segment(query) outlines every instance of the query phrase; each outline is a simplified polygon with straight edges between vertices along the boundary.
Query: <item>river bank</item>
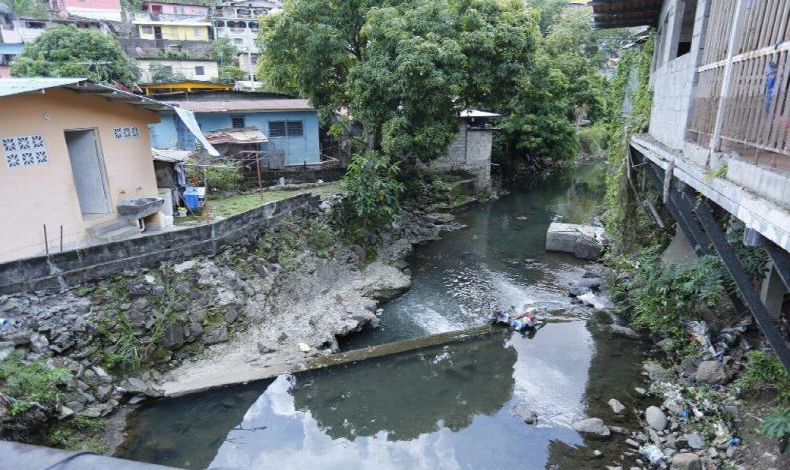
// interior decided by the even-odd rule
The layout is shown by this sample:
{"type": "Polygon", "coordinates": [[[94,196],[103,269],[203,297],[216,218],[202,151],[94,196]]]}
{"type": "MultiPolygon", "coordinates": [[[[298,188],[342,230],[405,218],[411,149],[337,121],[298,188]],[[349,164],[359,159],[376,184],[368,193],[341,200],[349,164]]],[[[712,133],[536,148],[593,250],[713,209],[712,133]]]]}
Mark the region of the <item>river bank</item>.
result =
{"type": "Polygon", "coordinates": [[[437,238],[440,230],[457,228],[448,215],[403,213],[395,224],[372,237],[368,249],[343,243],[331,226],[333,198],[327,198],[320,208],[305,209],[283,220],[255,243],[229,246],[217,256],[195,258],[122,274],[61,292],[7,295],[0,298],[0,313],[10,321],[1,333],[5,384],[0,432],[3,438],[64,447],[85,447],[103,451],[107,448],[103,431],[105,420],[119,409],[138,403],[144,398],[185,392],[242,381],[255,377],[256,367],[290,370],[301,362],[336,351],[337,338],[376,323],[376,302],[393,297],[409,287],[410,281],[402,259],[415,243],[437,238]],[[9,383],[8,375],[21,373],[25,380],[9,383]],[[378,260],[369,261],[372,252],[378,260]]]}

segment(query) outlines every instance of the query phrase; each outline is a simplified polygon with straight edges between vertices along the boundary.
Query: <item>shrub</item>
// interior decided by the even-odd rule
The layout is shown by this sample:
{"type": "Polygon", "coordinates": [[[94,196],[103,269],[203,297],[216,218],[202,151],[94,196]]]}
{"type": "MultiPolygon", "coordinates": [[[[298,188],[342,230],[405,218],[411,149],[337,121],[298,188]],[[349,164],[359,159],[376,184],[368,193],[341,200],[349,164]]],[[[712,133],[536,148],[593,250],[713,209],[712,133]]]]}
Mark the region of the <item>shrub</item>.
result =
{"type": "Polygon", "coordinates": [[[349,221],[352,227],[357,227],[369,231],[390,223],[400,210],[399,197],[405,188],[398,180],[399,167],[398,163],[391,163],[388,157],[379,152],[369,151],[355,155],[341,183],[342,190],[347,191],[345,203],[352,216],[349,221]]]}
{"type": "Polygon", "coordinates": [[[244,176],[238,167],[230,162],[223,162],[221,167],[215,167],[209,168],[206,174],[207,180],[207,185],[211,192],[234,192],[243,189],[244,176]]]}
{"type": "Polygon", "coordinates": [[[783,408],[777,410],[765,418],[760,427],[760,431],[767,436],[779,439],[779,448],[782,453],[786,453],[790,448],[790,408],[783,408]]]}
{"type": "Polygon", "coordinates": [[[579,147],[580,153],[593,158],[603,157],[606,153],[605,151],[607,136],[607,130],[605,126],[601,124],[597,124],[592,126],[582,128],[577,131],[577,135],[579,139],[580,149],[579,147]]]}
{"type": "Polygon", "coordinates": [[[26,411],[36,404],[47,406],[54,406],[64,396],[57,386],[61,379],[67,378],[70,374],[65,370],[48,366],[42,359],[29,362],[24,361],[21,354],[14,352],[0,364],[0,391],[16,399],[10,410],[11,415],[26,411]]]}
{"type": "Polygon", "coordinates": [[[689,337],[685,330],[684,322],[698,317],[699,311],[706,308],[712,309],[718,306],[723,299],[723,272],[720,260],[711,256],[703,257],[687,265],[675,265],[663,266],[655,254],[643,257],[634,275],[629,301],[633,308],[632,324],[637,327],[645,327],[654,335],[669,338],[669,349],[680,355],[692,352],[689,337]]]}
{"type": "Polygon", "coordinates": [[[781,400],[790,401],[790,375],[779,360],[772,354],[767,354],[765,351],[756,350],[747,352],[747,366],[745,372],[738,381],[738,385],[747,390],[753,391],[766,390],[777,392],[781,400]]]}

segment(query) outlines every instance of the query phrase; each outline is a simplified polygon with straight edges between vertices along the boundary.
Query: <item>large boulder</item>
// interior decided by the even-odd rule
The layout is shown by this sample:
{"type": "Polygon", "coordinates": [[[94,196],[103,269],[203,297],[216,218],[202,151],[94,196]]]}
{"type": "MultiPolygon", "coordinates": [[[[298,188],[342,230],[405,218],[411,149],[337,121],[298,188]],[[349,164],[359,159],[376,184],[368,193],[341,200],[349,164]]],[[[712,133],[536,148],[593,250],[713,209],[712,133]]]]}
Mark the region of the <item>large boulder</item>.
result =
{"type": "Polygon", "coordinates": [[[589,434],[601,437],[608,437],[611,435],[611,431],[600,418],[589,418],[572,423],[572,428],[580,433],[589,434]]]}
{"type": "Polygon", "coordinates": [[[657,431],[662,431],[666,428],[668,424],[668,420],[666,416],[663,411],[659,408],[655,406],[651,406],[646,409],[645,414],[645,419],[650,427],[657,431]]]}
{"type": "Polygon", "coordinates": [[[584,236],[586,237],[580,237],[574,242],[573,253],[576,258],[587,260],[593,260],[597,259],[601,256],[603,249],[602,244],[597,240],[593,238],[584,236]]]}
{"type": "Polygon", "coordinates": [[[670,468],[673,470],[701,470],[702,468],[700,457],[693,453],[679,453],[674,455],[672,459],[670,468]]]}
{"type": "Polygon", "coordinates": [[[730,375],[725,364],[713,360],[711,361],[704,361],[699,364],[695,375],[695,379],[698,383],[717,384],[723,384],[729,381],[730,375]]]}

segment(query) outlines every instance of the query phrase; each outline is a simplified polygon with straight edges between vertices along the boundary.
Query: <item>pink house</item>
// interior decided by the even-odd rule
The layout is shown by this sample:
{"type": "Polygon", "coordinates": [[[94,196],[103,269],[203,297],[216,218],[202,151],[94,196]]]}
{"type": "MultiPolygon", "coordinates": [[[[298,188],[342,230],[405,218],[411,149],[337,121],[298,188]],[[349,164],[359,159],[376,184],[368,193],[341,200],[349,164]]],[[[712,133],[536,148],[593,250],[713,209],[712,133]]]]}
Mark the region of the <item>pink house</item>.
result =
{"type": "Polygon", "coordinates": [[[209,13],[209,7],[204,5],[199,5],[184,3],[154,2],[143,2],[142,5],[143,10],[151,14],[181,15],[207,17],[209,13]]]}
{"type": "Polygon", "coordinates": [[[120,0],[59,0],[57,3],[58,9],[64,10],[70,14],[88,18],[107,20],[121,22],[121,4],[120,0]]]}

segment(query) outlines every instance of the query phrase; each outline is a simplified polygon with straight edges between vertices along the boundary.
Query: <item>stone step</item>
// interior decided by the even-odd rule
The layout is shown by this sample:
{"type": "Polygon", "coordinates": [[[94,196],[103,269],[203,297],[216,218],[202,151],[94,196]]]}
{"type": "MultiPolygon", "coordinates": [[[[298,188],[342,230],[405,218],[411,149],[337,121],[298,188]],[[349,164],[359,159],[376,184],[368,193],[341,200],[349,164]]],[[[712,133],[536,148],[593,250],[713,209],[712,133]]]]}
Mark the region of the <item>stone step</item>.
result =
{"type": "Polygon", "coordinates": [[[118,241],[130,238],[134,236],[139,235],[140,231],[139,227],[123,219],[116,219],[111,221],[102,223],[94,226],[89,229],[89,232],[92,237],[98,240],[106,242],[118,241]]]}

